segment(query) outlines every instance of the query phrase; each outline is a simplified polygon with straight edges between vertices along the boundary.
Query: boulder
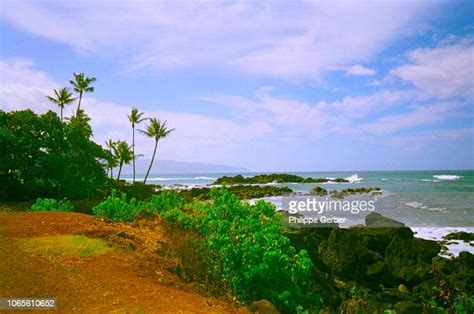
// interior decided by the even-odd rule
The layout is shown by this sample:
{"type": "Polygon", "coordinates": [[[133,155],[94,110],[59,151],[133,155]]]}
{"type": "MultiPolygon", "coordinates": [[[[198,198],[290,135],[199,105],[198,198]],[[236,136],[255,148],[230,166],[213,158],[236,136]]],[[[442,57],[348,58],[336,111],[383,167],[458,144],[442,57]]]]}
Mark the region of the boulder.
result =
{"type": "Polygon", "coordinates": [[[366,281],[381,284],[387,287],[394,286],[399,282],[393,275],[390,270],[388,266],[385,262],[377,262],[368,266],[367,272],[367,276],[366,281]]]}
{"type": "Polygon", "coordinates": [[[365,223],[367,227],[380,228],[400,228],[407,227],[402,223],[387,217],[381,215],[381,214],[374,212],[370,212],[365,218],[365,223]]]}
{"type": "Polygon", "coordinates": [[[327,241],[323,241],[319,246],[319,253],[325,265],[335,274],[346,280],[352,280],[361,281],[366,276],[367,270],[367,262],[369,257],[369,253],[365,244],[360,237],[349,230],[343,229],[333,229],[327,241]]]}
{"type": "Polygon", "coordinates": [[[347,229],[358,237],[362,239],[366,245],[368,250],[375,252],[379,254],[384,255],[387,248],[394,238],[396,237],[404,239],[413,239],[413,233],[410,228],[405,227],[399,228],[379,228],[357,227],[347,229]]]}
{"type": "Polygon", "coordinates": [[[278,314],[279,312],[275,306],[269,301],[264,299],[261,300],[252,302],[248,309],[249,309],[250,312],[260,314],[278,314]]]}
{"type": "Polygon", "coordinates": [[[447,275],[448,280],[453,281],[460,290],[470,294],[474,296],[474,255],[467,252],[461,252],[458,257],[444,262],[441,269],[443,273],[447,275]]]}
{"type": "Polygon", "coordinates": [[[399,314],[418,314],[423,312],[423,308],[420,304],[412,302],[407,301],[403,301],[395,304],[394,308],[396,313],[399,314]]]}
{"type": "Polygon", "coordinates": [[[473,241],[474,241],[474,233],[462,232],[454,232],[447,235],[443,237],[444,239],[449,240],[461,240],[466,242],[473,241]]]}
{"type": "Polygon", "coordinates": [[[428,275],[429,270],[432,263],[432,259],[440,252],[441,247],[437,242],[417,238],[409,239],[395,238],[387,248],[385,256],[385,261],[393,275],[408,283],[414,284],[418,282],[428,275]]]}

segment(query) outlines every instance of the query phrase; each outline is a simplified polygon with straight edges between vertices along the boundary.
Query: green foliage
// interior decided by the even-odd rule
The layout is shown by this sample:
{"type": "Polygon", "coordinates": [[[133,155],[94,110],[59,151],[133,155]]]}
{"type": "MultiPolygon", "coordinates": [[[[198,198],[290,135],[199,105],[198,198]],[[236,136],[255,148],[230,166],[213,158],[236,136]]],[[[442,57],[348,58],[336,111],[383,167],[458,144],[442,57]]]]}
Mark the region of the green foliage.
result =
{"type": "Polygon", "coordinates": [[[93,214],[97,216],[107,218],[111,220],[118,221],[128,221],[132,220],[137,217],[140,213],[142,209],[143,204],[132,197],[130,200],[127,200],[127,194],[123,193],[122,192],[119,198],[117,191],[113,190],[111,195],[104,201],[99,204],[93,208],[93,214]]]}
{"type": "Polygon", "coordinates": [[[59,211],[70,212],[74,211],[74,208],[72,204],[67,200],[60,200],[45,198],[38,198],[34,204],[27,210],[32,212],[41,211],[59,211]]]}
{"type": "Polygon", "coordinates": [[[470,296],[464,293],[458,293],[456,297],[454,302],[454,306],[455,312],[461,314],[474,313],[474,295],[470,296]]]}
{"type": "Polygon", "coordinates": [[[296,311],[298,306],[305,308],[312,306],[318,306],[320,301],[318,296],[312,293],[312,276],[313,265],[306,251],[302,250],[298,253],[290,244],[289,239],[282,234],[282,224],[272,204],[261,201],[254,206],[241,203],[239,199],[226,189],[222,188],[211,192],[213,203],[209,205],[202,220],[201,229],[210,249],[214,252],[222,267],[223,278],[241,299],[249,302],[254,300],[267,299],[283,311],[296,311]]]}
{"type": "Polygon", "coordinates": [[[380,190],[381,189],[377,187],[375,188],[366,188],[363,187],[359,188],[352,188],[344,189],[339,191],[335,190],[331,191],[330,193],[333,198],[343,198],[348,195],[365,194],[369,193],[374,194],[381,194],[380,190]]]}
{"type": "Polygon", "coordinates": [[[161,213],[161,217],[165,220],[169,222],[175,222],[179,224],[182,228],[187,229],[192,229],[194,226],[194,222],[192,217],[182,211],[181,209],[177,208],[171,208],[161,213]]]}
{"type": "MultiPolygon", "coordinates": [[[[288,187],[284,186],[266,186],[244,185],[234,185],[227,188],[230,192],[237,195],[241,199],[246,199],[259,198],[271,196],[280,196],[284,194],[288,194],[294,191],[288,187]]],[[[180,195],[181,195],[188,200],[198,199],[203,200],[207,200],[211,198],[210,194],[211,189],[207,187],[202,187],[200,188],[193,188],[188,190],[184,190],[180,191],[180,195]]]]}
{"type": "Polygon", "coordinates": [[[176,192],[172,191],[164,191],[159,194],[152,196],[149,202],[146,203],[144,207],[147,213],[158,214],[165,220],[169,222],[175,222],[179,224],[182,228],[188,229],[192,228],[194,225],[192,217],[184,212],[180,209],[185,205],[186,201],[176,192]]]}
{"type": "Polygon", "coordinates": [[[217,179],[213,184],[217,184],[219,185],[223,184],[227,185],[240,184],[263,184],[275,182],[280,183],[286,183],[290,182],[295,183],[313,183],[336,182],[348,182],[348,180],[341,178],[332,179],[324,178],[313,178],[307,177],[307,178],[295,175],[289,174],[284,174],[275,173],[271,174],[264,174],[258,175],[251,177],[243,177],[242,175],[230,176],[224,176],[217,179]]]}
{"type": "Polygon", "coordinates": [[[175,208],[181,207],[187,202],[176,192],[166,190],[156,195],[153,195],[150,200],[147,204],[147,212],[162,213],[175,208]]]}
{"type": "Polygon", "coordinates": [[[312,194],[310,195],[323,196],[324,196],[328,194],[327,190],[321,187],[317,186],[316,186],[312,188],[310,193],[312,194]]]}
{"type": "Polygon", "coordinates": [[[100,161],[106,156],[102,147],[91,141],[92,131],[86,121],[76,120],[66,123],[61,122],[58,116],[54,112],[50,111],[42,115],[37,115],[30,110],[7,112],[0,110],[0,183],[0,199],[11,200],[22,200],[43,197],[77,199],[92,196],[98,187],[106,181],[106,174],[100,161]]]}

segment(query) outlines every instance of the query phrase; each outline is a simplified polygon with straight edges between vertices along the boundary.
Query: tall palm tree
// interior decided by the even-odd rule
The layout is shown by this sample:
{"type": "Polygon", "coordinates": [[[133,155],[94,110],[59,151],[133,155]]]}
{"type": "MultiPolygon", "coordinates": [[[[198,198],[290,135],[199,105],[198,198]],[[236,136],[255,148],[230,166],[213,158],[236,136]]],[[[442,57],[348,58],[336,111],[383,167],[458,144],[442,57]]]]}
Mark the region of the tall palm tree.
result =
{"type": "Polygon", "coordinates": [[[84,93],[94,92],[94,87],[90,86],[90,84],[96,81],[96,77],[87,77],[82,73],[73,73],[74,79],[75,80],[70,80],[69,82],[73,88],[74,91],[79,94],[79,98],[78,105],[76,112],[78,113],[80,109],[81,103],[82,98],[84,93]]]}
{"type": "Polygon", "coordinates": [[[117,180],[120,180],[121,172],[122,168],[124,164],[130,164],[130,163],[133,159],[133,154],[130,145],[124,141],[123,140],[119,140],[116,145],[114,152],[115,156],[117,159],[119,166],[119,170],[117,180]]]}
{"type": "Polygon", "coordinates": [[[118,163],[116,158],[115,155],[116,148],[117,142],[116,142],[111,139],[110,139],[105,143],[108,149],[109,153],[109,158],[107,161],[107,166],[109,170],[110,168],[110,176],[113,180],[113,168],[117,166],[118,163]]]}
{"type": "Polygon", "coordinates": [[[149,118],[149,124],[145,130],[139,130],[146,136],[155,139],[155,144],[153,153],[151,161],[145,177],[143,182],[146,183],[149,173],[153,165],[159,140],[164,138],[168,136],[171,132],[176,129],[168,129],[166,125],[167,121],[162,122],[155,118],[149,118]]]}
{"type": "Polygon", "coordinates": [[[69,89],[69,88],[64,87],[62,88],[53,90],[53,96],[46,96],[49,100],[52,103],[57,105],[60,109],[60,113],[61,123],[63,120],[63,110],[65,106],[73,102],[75,99],[69,89]]]}
{"type": "Polygon", "coordinates": [[[129,116],[128,114],[128,118],[132,126],[132,140],[133,160],[133,184],[135,181],[135,162],[136,158],[135,149],[135,126],[147,119],[142,117],[144,114],[143,112],[139,112],[137,108],[133,107],[129,116]]]}

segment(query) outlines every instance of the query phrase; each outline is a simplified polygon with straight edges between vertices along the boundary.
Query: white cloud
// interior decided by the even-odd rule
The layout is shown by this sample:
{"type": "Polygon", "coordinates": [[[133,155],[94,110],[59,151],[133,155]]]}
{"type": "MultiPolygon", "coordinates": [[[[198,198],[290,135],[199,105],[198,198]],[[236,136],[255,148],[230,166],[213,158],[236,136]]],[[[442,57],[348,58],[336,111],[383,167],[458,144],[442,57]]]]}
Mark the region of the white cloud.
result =
{"type": "Polygon", "coordinates": [[[474,78],[473,74],[474,64],[474,41],[469,38],[454,41],[450,40],[444,45],[434,48],[416,49],[408,54],[408,59],[409,63],[396,68],[391,71],[391,75],[402,79],[411,83],[428,97],[432,96],[444,98],[455,97],[459,96],[474,99],[474,78]]]}
{"type": "Polygon", "coordinates": [[[449,103],[441,103],[441,104],[418,106],[414,107],[411,111],[404,113],[389,115],[383,117],[377,120],[360,126],[360,129],[376,135],[381,135],[394,133],[398,131],[429,124],[443,120],[456,115],[455,111],[460,108],[461,105],[449,103]]]}
{"type": "Polygon", "coordinates": [[[21,29],[39,36],[63,43],[83,53],[110,56],[126,65],[128,70],[149,69],[159,72],[192,67],[216,67],[289,79],[301,77],[316,77],[326,68],[345,67],[373,56],[383,49],[389,41],[409,32],[419,20],[434,8],[434,3],[419,1],[389,2],[385,1],[375,2],[358,1],[352,2],[315,2],[309,1],[287,2],[255,2],[239,1],[235,2],[215,1],[205,2],[183,1],[90,1],[86,0],[58,2],[44,1],[21,1],[3,0],[0,14],[3,19],[21,29]]]}
{"type": "Polygon", "coordinates": [[[461,139],[470,138],[474,137],[474,128],[461,128],[459,129],[433,130],[430,131],[418,132],[411,135],[394,137],[387,140],[386,143],[389,144],[404,146],[420,147],[422,145],[432,142],[437,141],[438,143],[441,141],[453,141],[461,139]]]}
{"type": "MultiPolygon", "coordinates": [[[[194,161],[221,162],[228,160],[228,155],[234,154],[248,142],[272,131],[271,127],[249,118],[245,123],[236,123],[229,120],[210,117],[199,114],[178,113],[169,111],[145,110],[147,116],[157,117],[162,120],[168,120],[168,125],[176,130],[171,136],[173,140],[164,140],[160,148],[160,158],[168,159],[194,161]]],[[[35,68],[32,60],[20,59],[0,60],[0,86],[0,109],[7,110],[15,110],[30,109],[38,113],[43,113],[49,110],[58,110],[46,100],[45,95],[51,94],[52,89],[60,86],[51,77],[35,68]]],[[[131,142],[131,130],[127,116],[131,108],[114,103],[98,100],[87,96],[83,101],[83,108],[91,118],[91,125],[94,131],[94,140],[103,145],[107,139],[125,139],[131,142]]],[[[152,140],[141,136],[137,136],[137,149],[147,157],[151,157],[152,140]]],[[[65,116],[72,114],[75,106],[70,106],[65,109],[65,116]]],[[[138,127],[144,128],[145,124],[138,127]]]]}
{"type": "Polygon", "coordinates": [[[0,60],[0,107],[7,110],[20,109],[37,108],[43,111],[51,107],[50,106],[45,96],[49,94],[58,85],[43,72],[34,69],[32,60],[18,58],[5,61],[0,60]]]}
{"type": "Polygon", "coordinates": [[[357,64],[358,65],[354,65],[346,69],[346,74],[350,75],[361,76],[372,76],[376,74],[376,71],[372,69],[364,67],[364,66],[357,64]]]}
{"type": "MultiPolygon", "coordinates": [[[[413,105],[411,110],[405,113],[386,115],[395,107],[401,107],[414,100],[415,95],[411,92],[386,90],[364,96],[347,96],[340,100],[329,102],[321,101],[312,103],[293,99],[287,96],[278,95],[272,87],[266,86],[256,90],[252,98],[230,95],[217,95],[197,98],[202,101],[226,106],[232,113],[232,119],[211,117],[206,115],[156,110],[144,110],[148,116],[154,116],[168,121],[170,127],[176,128],[176,132],[160,145],[159,158],[189,161],[199,161],[239,165],[243,155],[253,154],[248,149],[249,145],[256,145],[265,152],[293,144],[299,146],[317,137],[329,137],[340,134],[346,138],[362,138],[366,136],[384,137],[397,132],[440,121],[454,116],[459,108],[457,104],[446,103],[431,105],[413,105]]],[[[0,73],[2,89],[0,91],[0,108],[7,110],[24,109],[28,108],[40,113],[55,108],[43,97],[58,85],[53,78],[35,68],[31,60],[0,60],[0,73]]],[[[95,139],[100,145],[110,138],[131,140],[131,131],[127,117],[130,107],[88,97],[83,101],[83,107],[91,119],[95,139]]],[[[152,149],[152,141],[142,136],[137,136],[137,150],[149,157],[152,149]]],[[[74,105],[65,110],[66,116],[72,112],[74,105]]]]}
{"type": "MultiPolygon", "coordinates": [[[[302,137],[309,135],[320,136],[324,134],[343,134],[351,136],[367,133],[373,134],[376,125],[365,128],[359,127],[362,119],[374,119],[389,109],[413,99],[414,93],[405,91],[382,91],[366,96],[347,96],[343,99],[330,102],[321,101],[316,103],[310,103],[299,101],[283,96],[275,96],[268,91],[264,92],[258,90],[252,99],[231,95],[218,95],[200,98],[201,100],[226,106],[234,110],[234,115],[243,119],[254,117],[267,124],[271,125],[281,133],[287,131],[302,137]]],[[[408,126],[400,119],[400,128],[411,127],[424,124],[423,118],[408,126]]],[[[379,134],[386,134],[395,131],[395,127],[390,127],[385,131],[379,134]]]]}

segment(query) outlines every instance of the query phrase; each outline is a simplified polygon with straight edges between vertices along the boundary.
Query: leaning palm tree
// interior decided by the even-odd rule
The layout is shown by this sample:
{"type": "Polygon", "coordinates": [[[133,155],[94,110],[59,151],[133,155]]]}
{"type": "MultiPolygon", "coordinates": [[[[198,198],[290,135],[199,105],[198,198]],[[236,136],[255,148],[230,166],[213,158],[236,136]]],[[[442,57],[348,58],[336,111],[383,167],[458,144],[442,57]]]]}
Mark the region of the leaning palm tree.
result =
{"type": "Polygon", "coordinates": [[[119,168],[119,170],[117,180],[120,180],[121,173],[123,165],[126,164],[130,164],[130,163],[133,159],[133,154],[131,148],[132,147],[125,142],[126,141],[120,140],[119,140],[116,145],[115,149],[114,154],[118,162],[119,168]]]}
{"type": "Polygon", "coordinates": [[[75,92],[79,94],[79,98],[78,105],[76,112],[77,113],[79,112],[83,95],[83,93],[94,92],[94,87],[90,86],[90,84],[96,81],[96,77],[87,77],[82,73],[73,73],[74,79],[69,81],[75,92]]]}
{"type": "Polygon", "coordinates": [[[147,119],[142,117],[144,114],[143,112],[139,112],[137,108],[133,107],[129,116],[128,114],[128,118],[132,126],[132,143],[133,157],[134,155],[133,162],[133,184],[135,181],[135,162],[136,158],[135,149],[135,126],[140,123],[147,119]]]}
{"type": "Polygon", "coordinates": [[[70,88],[63,87],[65,88],[55,89],[53,91],[54,96],[46,96],[49,100],[52,103],[57,105],[60,109],[60,115],[61,123],[63,120],[63,110],[65,106],[73,102],[75,99],[69,89],[70,88]]]}
{"type": "Polygon", "coordinates": [[[176,129],[167,129],[166,124],[167,121],[162,122],[154,117],[149,119],[150,122],[146,129],[147,130],[139,130],[146,136],[155,139],[155,144],[153,153],[151,161],[145,177],[143,182],[146,183],[147,178],[151,169],[153,165],[158,143],[159,140],[164,138],[168,136],[171,132],[176,129]]]}

